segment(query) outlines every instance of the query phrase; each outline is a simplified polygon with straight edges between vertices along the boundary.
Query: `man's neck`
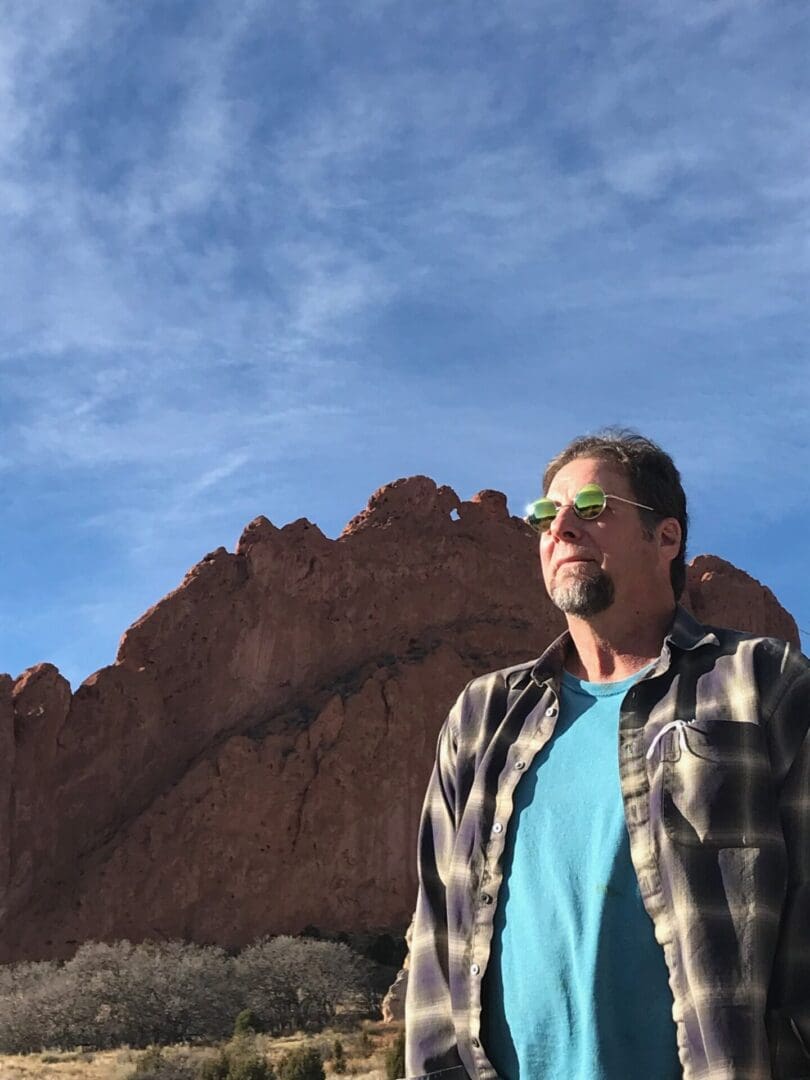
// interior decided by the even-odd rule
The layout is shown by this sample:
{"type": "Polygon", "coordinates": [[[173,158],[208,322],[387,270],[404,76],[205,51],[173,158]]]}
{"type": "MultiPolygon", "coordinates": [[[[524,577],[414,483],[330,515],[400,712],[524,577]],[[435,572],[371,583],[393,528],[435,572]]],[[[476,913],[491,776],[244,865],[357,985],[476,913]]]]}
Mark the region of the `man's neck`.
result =
{"type": "Polygon", "coordinates": [[[656,611],[617,612],[612,608],[598,616],[586,620],[576,616],[566,616],[571,637],[571,647],[565,666],[567,671],[575,677],[593,682],[614,682],[627,678],[657,658],[660,654],[664,639],[672,624],[675,612],[674,606],[656,611]]]}

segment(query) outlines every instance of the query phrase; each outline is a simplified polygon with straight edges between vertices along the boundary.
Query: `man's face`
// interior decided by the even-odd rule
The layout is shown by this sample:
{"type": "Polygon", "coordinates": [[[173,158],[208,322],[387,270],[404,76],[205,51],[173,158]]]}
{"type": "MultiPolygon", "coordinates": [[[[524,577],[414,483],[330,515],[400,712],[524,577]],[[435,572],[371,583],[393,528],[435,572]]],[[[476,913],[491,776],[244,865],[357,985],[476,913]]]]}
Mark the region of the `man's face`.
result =
{"type": "Polygon", "coordinates": [[[540,555],[543,577],[550,599],[565,613],[586,618],[598,614],[617,603],[631,611],[636,597],[652,589],[667,589],[669,580],[669,560],[663,556],[658,544],[645,531],[636,507],[608,498],[606,508],[596,520],[586,521],[577,517],[571,505],[576,494],[588,483],[598,484],[606,493],[637,501],[628,480],[614,464],[593,458],[578,458],[557,471],[547,494],[560,508],[549,530],[540,536],[540,555]]]}

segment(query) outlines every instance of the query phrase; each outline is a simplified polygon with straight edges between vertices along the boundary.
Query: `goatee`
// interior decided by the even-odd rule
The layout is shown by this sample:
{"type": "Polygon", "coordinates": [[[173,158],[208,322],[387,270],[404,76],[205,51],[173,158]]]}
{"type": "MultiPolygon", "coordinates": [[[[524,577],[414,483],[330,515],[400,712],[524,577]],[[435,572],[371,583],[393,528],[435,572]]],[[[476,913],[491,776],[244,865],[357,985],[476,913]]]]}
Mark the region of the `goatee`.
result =
{"type": "Polygon", "coordinates": [[[549,590],[550,600],[564,613],[584,617],[596,615],[610,607],[614,600],[615,592],[612,579],[605,571],[601,570],[596,575],[574,580],[549,590]]]}

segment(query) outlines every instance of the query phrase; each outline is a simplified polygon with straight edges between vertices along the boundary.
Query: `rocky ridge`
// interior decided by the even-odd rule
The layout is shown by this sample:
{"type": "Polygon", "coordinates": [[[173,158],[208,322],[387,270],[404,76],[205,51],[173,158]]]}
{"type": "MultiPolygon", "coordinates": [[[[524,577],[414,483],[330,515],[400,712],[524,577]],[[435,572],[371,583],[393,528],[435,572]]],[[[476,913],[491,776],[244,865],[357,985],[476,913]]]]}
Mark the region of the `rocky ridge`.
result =
{"type": "MultiPolygon", "coordinates": [[[[123,636],[115,662],[92,675],[74,692],[52,664],[38,664],[15,679],[0,675],[0,960],[65,956],[87,938],[175,938],[237,946],[268,933],[296,932],[308,925],[349,932],[405,927],[416,889],[412,855],[419,811],[440,722],[458,692],[473,675],[536,656],[563,626],[540,584],[534,534],[508,511],[504,495],[484,490],[469,501],[419,475],[382,487],[335,541],[303,518],[279,529],[261,516],[247,526],[233,554],[219,547],[189,571],[181,585],[144,614],[123,636]]],[[[795,623],[767,588],[720,558],[700,556],[689,568],[685,603],[703,620],[799,641],[795,623]]]]}

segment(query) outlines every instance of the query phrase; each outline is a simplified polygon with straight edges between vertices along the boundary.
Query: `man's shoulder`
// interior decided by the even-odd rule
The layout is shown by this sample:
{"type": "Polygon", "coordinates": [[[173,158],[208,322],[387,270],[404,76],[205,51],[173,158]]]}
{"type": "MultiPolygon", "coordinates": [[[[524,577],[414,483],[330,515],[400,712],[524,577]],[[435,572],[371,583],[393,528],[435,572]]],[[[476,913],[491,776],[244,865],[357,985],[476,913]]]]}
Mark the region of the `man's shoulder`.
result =
{"type": "Polygon", "coordinates": [[[802,675],[810,677],[810,662],[796,644],[772,635],[765,635],[723,626],[700,623],[681,608],[678,613],[670,638],[677,645],[681,645],[683,661],[688,663],[691,655],[705,648],[712,652],[730,677],[740,676],[745,670],[761,685],[789,682],[802,675]]]}
{"type": "Polygon", "coordinates": [[[475,696],[485,696],[500,688],[512,690],[524,685],[530,681],[532,672],[538,662],[539,657],[510,666],[498,669],[476,676],[467,683],[463,693],[475,696]]]}
{"type": "Polygon", "coordinates": [[[542,653],[537,657],[480,675],[472,679],[466,686],[462,696],[466,695],[475,698],[485,697],[497,690],[505,690],[510,694],[522,691],[533,684],[539,688],[552,680],[558,679],[563,669],[565,657],[570,643],[570,634],[565,631],[549,643],[542,653]]]}
{"type": "Polygon", "coordinates": [[[707,645],[727,651],[731,651],[741,648],[761,648],[767,652],[784,653],[789,652],[806,660],[796,644],[773,635],[759,634],[730,627],[701,622],[688,610],[679,606],[670,633],[666,636],[675,643],[686,649],[700,645],[707,645]]]}
{"type": "Polygon", "coordinates": [[[457,739],[477,743],[483,730],[492,731],[499,723],[521,692],[533,684],[532,672],[538,661],[534,659],[478,675],[469,681],[459,695],[449,717],[450,728],[457,739]]]}
{"type": "Polygon", "coordinates": [[[716,637],[720,648],[726,650],[730,649],[735,650],[741,648],[761,648],[769,652],[783,653],[788,650],[797,651],[796,646],[787,641],[772,635],[764,635],[749,631],[739,630],[731,627],[708,624],[702,624],[702,629],[716,637]]]}

